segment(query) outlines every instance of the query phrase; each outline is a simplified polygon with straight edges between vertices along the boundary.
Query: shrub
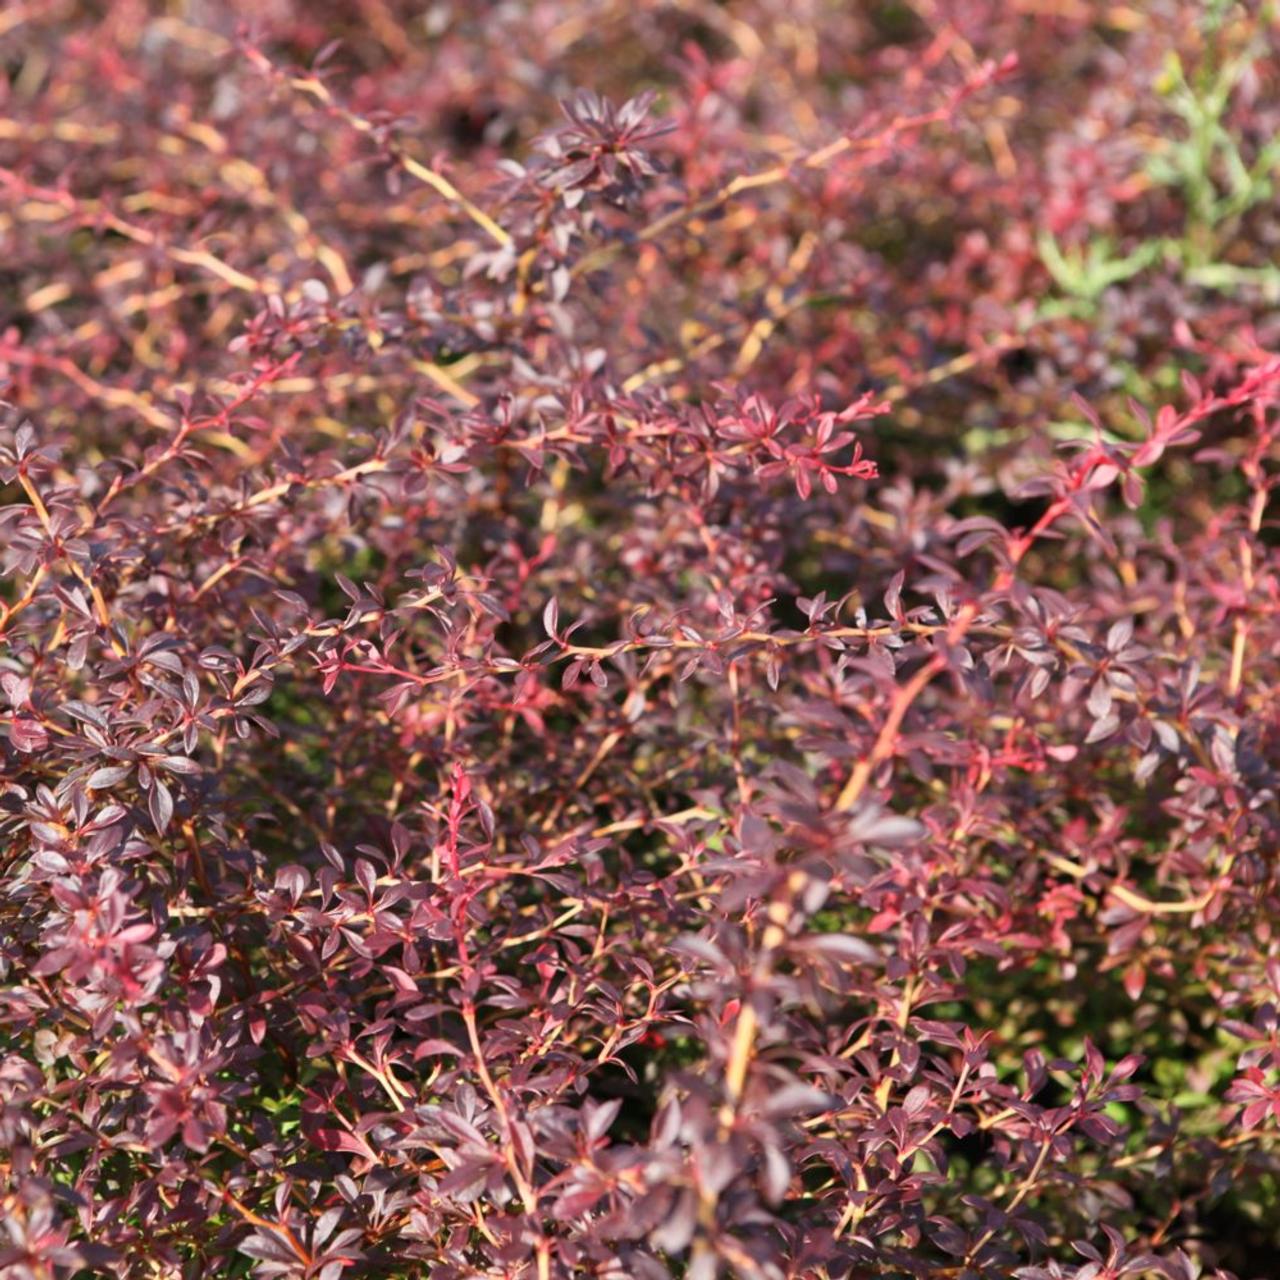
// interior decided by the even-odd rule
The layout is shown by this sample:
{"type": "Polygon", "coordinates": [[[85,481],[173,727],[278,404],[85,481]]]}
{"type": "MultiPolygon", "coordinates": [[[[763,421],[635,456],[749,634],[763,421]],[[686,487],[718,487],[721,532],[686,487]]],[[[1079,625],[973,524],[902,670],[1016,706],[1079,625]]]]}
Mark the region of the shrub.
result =
{"type": "Polygon", "coordinates": [[[0,14],[3,445],[0,1108],[4,1275],[159,1277],[979,1277],[1272,1276],[1280,1240],[1280,808],[1280,581],[1270,500],[1280,458],[1275,9],[1262,5],[1092,0],[415,5],[403,0],[175,6],[57,0],[0,14]]]}

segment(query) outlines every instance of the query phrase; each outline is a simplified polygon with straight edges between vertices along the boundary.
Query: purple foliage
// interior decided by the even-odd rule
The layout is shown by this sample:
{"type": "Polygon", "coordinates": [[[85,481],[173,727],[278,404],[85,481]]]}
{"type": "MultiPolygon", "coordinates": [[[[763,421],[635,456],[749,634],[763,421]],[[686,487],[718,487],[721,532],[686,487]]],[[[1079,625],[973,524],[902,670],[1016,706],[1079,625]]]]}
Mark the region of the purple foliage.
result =
{"type": "Polygon", "coordinates": [[[1270,264],[1280,233],[1265,166],[1280,124],[1272,15],[1256,5],[1094,0],[530,4],[53,2],[0,12],[0,796],[0,1277],[306,1277],[1066,1280],[1251,1275],[1280,1243],[1280,872],[1280,578],[1271,495],[1280,475],[1280,341],[1270,264]],[[1214,125],[1186,152],[1173,65],[1214,125]]]}

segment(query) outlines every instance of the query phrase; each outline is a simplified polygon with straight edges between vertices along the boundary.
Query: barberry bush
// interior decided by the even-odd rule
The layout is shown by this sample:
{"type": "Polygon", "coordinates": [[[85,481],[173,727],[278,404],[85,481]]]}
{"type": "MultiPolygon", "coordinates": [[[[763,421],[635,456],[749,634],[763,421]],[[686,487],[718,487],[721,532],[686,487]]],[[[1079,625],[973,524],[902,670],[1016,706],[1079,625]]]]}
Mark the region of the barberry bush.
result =
{"type": "Polygon", "coordinates": [[[0,1266],[4,1277],[738,1280],[1100,1280],[1280,1275],[1280,583],[1273,493],[1280,475],[1280,76],[1275,5],[1217,0],[532,0],[486,4],[447,0],[10,0],[0,14],[0,1266]]]}

